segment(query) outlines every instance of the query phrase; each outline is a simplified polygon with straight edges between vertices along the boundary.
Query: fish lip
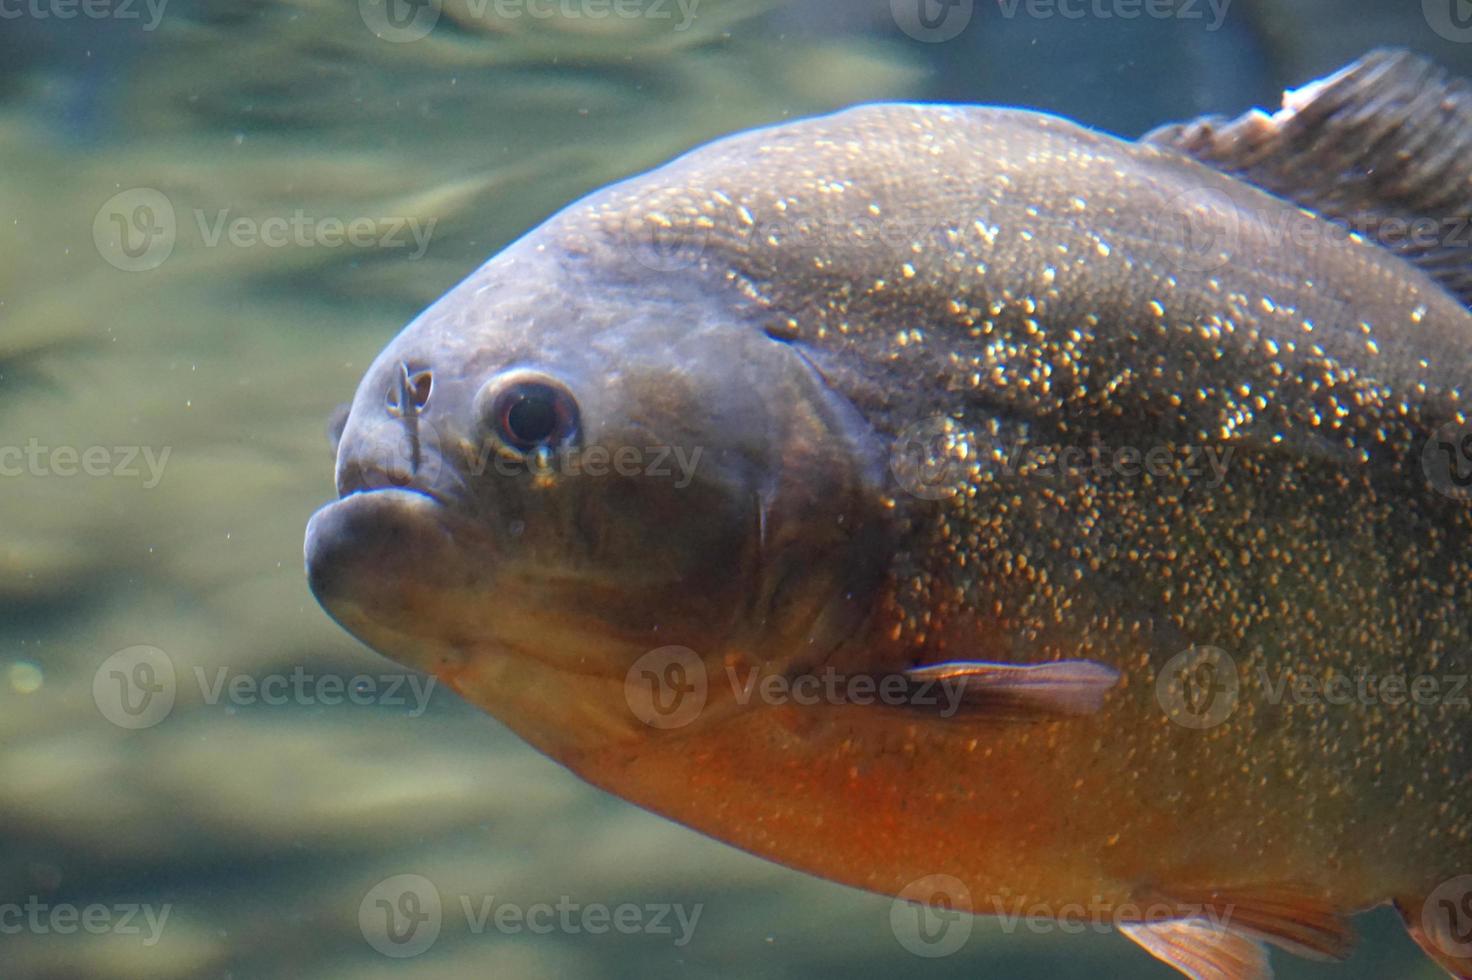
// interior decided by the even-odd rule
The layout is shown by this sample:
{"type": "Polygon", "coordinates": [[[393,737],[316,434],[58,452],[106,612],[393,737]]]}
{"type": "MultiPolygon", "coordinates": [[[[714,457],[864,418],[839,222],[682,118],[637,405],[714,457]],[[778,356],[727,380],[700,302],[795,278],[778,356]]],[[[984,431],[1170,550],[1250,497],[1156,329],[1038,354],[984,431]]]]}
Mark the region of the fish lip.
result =
{"type": "Polygon", "coordinates": [[[411,485],[353,489],[341,495],[337,500],[329,501],[320,508],[318,514],[341,505],[357,506],[357,498],[372,498],[376,504],[380,501],[390,500],[415,501],[411,506],[424,507],[423,503],[418,502],[417,498],[435,506],[443,508],[449,508],[449,501],[442,496],[427,488],[411,485]]]}
{"type": "Polygon", "coordinates": [[[406,507],[417,519],[427,518],[439,525],[448,536],[453,538],[474,528],[475,523],[470,515],[461,512],[459,501],[426,487],[408,485],[400,486],[356,489],[322,505],[310,518],[307,525],[307,541],[310,546],[315,531],[319,530],[329,515],[343,515],[370,508],[406,507]]]}
{"type": "Polygon", "coordinates": [[[426,498],[435,504],[449,511],[453,502],[443,495],[429,488],[412,484],[400,486],[373,488],[367,487],[354,489],[342,495],[336,500],[324,505],[324,509],[359,496],[384,494],[397,495],[415,495],[426,498]]]}
{"type": "Polygon", "coordinates": [[[444,455],[436,451],[426,454],[424,466],[409,468],[399,465],[386,465],[380,460],[353,455],[340,455],[336,468],[335,482],[340,501],[356,495],[393,491],[403,491],[421,494],[448,508],[473,508],[476,498],[462,476],[452,468],[444,455]]]}
{"type": "Polygon", "coordinates": [[[490,534],[445,499],[424,488],[392,487],[354,491],[324,505],[311,516],[305,529],[304,562],[310,588],[321,605],[334,615],[343,604],[358,604],[365,596],[391,594],[395,582],[430,571],[429,579],[451,575],[450,569],[461,564],[455,555],[479,554],[476,562],[488,566],[495,553],[490,534]]]}

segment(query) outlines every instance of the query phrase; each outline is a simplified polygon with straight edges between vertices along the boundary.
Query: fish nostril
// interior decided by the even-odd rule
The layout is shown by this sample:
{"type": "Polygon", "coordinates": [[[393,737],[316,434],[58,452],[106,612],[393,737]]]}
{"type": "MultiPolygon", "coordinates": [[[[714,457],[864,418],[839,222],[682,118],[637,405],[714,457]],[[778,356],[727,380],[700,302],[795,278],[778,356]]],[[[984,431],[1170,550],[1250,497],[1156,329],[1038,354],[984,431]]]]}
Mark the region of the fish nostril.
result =
{"type": "Polygon", "coordinates": [[[413,368],[407,363],[400,363],[398,375],[386,394],[386,405],[392,414],[399,416],[412,416],[423,410],[427,405],[433,392],[433,372],[427,368],[413,368]]]}

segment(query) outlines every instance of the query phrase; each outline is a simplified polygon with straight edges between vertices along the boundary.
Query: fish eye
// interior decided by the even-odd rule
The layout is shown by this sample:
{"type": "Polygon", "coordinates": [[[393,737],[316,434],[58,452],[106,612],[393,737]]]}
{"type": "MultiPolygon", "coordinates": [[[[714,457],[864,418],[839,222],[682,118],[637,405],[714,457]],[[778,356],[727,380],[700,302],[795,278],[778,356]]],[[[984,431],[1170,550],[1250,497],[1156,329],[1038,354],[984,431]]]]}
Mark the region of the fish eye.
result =
{"type": "Polygon", "coordinates": [[[565,386],[550,377],[535,372],[516,372],[511,375],[491,381],[482,392],[482,417],[490,431],[507,446],[522,452],[530,452],[542,447],[554,447],[568,441],[577,432],[579,416],[577,402],[565,386]]]}

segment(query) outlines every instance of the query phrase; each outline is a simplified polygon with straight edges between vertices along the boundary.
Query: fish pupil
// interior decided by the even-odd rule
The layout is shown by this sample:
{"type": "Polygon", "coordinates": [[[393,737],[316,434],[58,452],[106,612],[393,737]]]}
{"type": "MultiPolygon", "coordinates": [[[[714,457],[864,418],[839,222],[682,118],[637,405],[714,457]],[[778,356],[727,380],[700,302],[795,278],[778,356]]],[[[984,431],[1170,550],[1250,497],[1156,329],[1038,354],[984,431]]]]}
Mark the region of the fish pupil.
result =
{"type": "Polygon", "coordinates": [[[564,412],[559,404],[560,398],[557,392],[543,385],[527,385],[514,392],[507,402],[503,417],[503,430],[508,442],[520,448],[527,449],[550,442],[556,437],[563,426],[564,412]]]}

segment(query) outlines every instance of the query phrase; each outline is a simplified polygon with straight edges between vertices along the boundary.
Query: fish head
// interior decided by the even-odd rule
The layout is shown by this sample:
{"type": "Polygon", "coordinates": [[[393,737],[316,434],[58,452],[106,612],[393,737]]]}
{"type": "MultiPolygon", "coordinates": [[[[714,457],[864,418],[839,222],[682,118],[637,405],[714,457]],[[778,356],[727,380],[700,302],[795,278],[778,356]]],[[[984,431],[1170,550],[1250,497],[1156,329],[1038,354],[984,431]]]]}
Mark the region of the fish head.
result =
{"type": "Polygon", "coordinates": [[[636,664],[655,650],[683,650],[714,678],[733,656],[774,670],[822,656],[856,630],[883,569],[881,463],[874,438],[851,405],[833,392],[797,346],[765,332],[695,277],[650,277],[613,242],[557,234],[555,225],[509,248],[426,311],[383,351],[363,378],[337,439],[337,499],[312,517],[305,542],[309,583],[322,606],[351,633],[390,658],[436,675],[540,747],[565,759],[586,742],[645,738],[651,730],[630,707],[626,683],[636,664]]]}

